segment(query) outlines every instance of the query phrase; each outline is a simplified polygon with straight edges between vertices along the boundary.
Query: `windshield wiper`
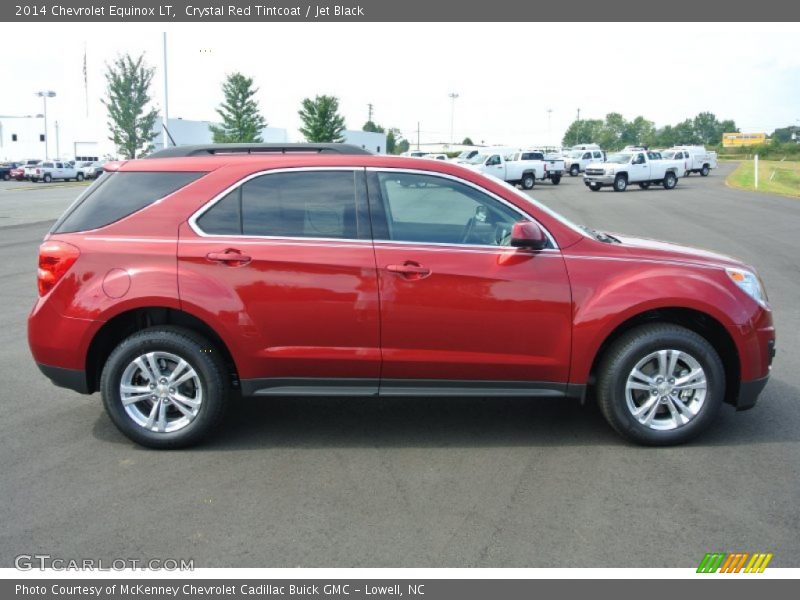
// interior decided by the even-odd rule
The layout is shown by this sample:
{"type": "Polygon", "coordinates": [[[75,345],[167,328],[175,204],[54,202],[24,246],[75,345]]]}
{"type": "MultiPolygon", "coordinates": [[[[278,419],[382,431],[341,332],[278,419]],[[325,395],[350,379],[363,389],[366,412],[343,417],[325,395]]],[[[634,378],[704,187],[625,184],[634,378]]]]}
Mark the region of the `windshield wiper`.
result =
{"type": "Polygon", "coordinates": [[[581,228],[597,240],[602,242],[609,243],[615,243],[620,244],[621,242],[619,239],[606,233],[595,230],[586,226],[582,225],[581,228]]]}

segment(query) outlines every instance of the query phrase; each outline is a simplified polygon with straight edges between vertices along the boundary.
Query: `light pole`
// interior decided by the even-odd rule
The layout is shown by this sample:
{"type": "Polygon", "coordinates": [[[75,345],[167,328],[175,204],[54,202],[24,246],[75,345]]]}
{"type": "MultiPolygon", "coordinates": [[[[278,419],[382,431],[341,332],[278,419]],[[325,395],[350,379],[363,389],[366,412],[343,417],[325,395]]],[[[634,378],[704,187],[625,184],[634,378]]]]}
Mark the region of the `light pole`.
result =
{"type": "Polygon", "coordinates": [[[44,108],[44,123],[45,131],[44,136],[45,140],[45,160],[49,159],[48,141],[47,120],[47,98],[51,98],[56,96],[56,92],[49,90],[45,91],[38,91],[35,95],[43,98],[44,108]]]}
{"type": "Polygon", "coordinates": [[[455,144],[454,137],[454,114],[455,100],[459,97],[459,93],[452,92],[448,95],[451,99],[451,121],[450,136],[451,144],[455,144]]]}

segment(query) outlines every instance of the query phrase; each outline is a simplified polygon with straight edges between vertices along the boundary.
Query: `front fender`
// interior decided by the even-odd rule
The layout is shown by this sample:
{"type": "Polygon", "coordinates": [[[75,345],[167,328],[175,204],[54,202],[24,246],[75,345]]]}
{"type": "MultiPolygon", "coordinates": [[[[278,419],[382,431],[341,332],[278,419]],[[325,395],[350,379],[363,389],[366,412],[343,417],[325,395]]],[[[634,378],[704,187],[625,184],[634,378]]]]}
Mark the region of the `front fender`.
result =
{"type": "Polygon", "coordinates": [[[740,358],[741,376],[746,379],[752,374],[751,361],[745,360],[752,338],[756,337],[757,322],[763,309],[754,302],[748,302],[726,281],[724,271],[717,268],[632,259],[581,257],[565,257],[573,288],[573,352],[571,360],[570,383],[586,384],[599,349],[614,331],[627,321],[641,314],[658,309],[687,309],[703,313],[721,324],[733,340],[740,358]]]}

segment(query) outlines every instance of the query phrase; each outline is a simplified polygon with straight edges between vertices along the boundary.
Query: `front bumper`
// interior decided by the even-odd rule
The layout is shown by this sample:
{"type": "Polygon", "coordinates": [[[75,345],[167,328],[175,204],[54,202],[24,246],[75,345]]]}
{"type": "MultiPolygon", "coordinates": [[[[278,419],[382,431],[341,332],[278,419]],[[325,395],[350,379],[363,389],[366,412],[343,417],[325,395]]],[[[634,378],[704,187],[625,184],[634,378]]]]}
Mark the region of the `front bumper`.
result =
{"type": "Polygon", "coordinates": [[[588,186],[591,184],[598,184],[602,186],[608,186],[613,185],[614,181],[614,176],[592,176],[584,175],[584,185],[588,186]]]}
{"type": "Polygon", "coordinates": [[[762,378],[750,381],[742,381],[740,384],[738,397],[736,399],[735,406],[737,411],[743,411],[753,408],[757,402],[758,397],[765,387],[769,379],[769,375],[762,378]]]}

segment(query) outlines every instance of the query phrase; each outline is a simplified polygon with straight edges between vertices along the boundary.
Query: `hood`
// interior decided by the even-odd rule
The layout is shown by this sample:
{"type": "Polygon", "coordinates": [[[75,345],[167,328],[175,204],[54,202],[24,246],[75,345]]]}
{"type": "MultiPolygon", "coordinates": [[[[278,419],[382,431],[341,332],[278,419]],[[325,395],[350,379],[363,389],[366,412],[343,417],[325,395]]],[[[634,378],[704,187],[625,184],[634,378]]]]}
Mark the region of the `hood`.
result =
{"type": "Polygon", "coordinates": [[[632,237],[615,233],[611,234],[622,242],[618,248],[625,251],[630,255],[640,258],[674,261],[707,266],[742,268],[753,271],[752,267],[735,258],[708,250],[645,238],[632,237]]]}

